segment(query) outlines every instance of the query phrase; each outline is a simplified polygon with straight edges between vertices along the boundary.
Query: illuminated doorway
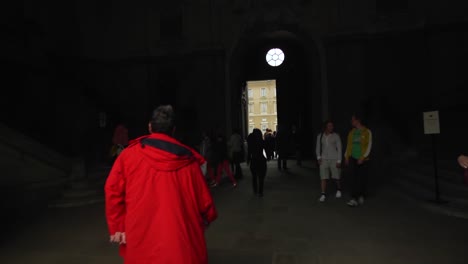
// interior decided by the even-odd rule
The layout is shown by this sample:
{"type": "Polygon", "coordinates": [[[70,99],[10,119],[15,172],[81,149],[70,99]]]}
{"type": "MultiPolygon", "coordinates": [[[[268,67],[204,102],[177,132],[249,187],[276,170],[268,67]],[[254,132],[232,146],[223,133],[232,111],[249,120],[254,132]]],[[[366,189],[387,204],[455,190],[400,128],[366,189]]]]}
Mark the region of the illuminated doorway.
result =
{"type": "Polygon", "coordinates": [[[256,80],[256,81],[247,81],[247,97],[248,111],[246,123],[246,127],[248,128],[248,135],[252,132],[254,128],[259,128],[264,134],[268,129],[272,131],[277,131],[278,124],[277,115],[277,103],[276,80],[256,80]]]}

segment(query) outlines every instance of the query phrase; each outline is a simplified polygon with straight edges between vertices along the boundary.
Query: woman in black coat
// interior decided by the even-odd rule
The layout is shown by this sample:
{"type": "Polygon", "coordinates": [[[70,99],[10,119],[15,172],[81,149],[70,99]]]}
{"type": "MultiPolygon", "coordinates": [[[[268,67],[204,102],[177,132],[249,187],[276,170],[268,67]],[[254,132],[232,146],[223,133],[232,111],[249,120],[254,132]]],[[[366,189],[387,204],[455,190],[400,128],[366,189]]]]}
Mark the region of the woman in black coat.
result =
{"type": "Polygon", "coordinates": [[[263,197],[263,191],[264,181],[266,174],[266,164],[267,160],[264,154],[265,148],[265,143],[262,133],[260,129],[255,128],[251,134],[247,137],[248,149],[247,162],[250,166],[250,170],[252,174],[252,183],[254,194],[260,196],[258,197],[263,197]]]}

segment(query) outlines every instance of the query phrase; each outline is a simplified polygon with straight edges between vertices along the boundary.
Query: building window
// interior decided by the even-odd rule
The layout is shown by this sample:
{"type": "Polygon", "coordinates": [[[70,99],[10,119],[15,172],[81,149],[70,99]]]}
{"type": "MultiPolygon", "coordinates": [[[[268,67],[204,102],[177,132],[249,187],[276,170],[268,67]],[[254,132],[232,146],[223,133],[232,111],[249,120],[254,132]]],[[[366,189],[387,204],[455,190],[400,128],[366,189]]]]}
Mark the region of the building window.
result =
{"type": "Polygon", "coordinates": [[[274,113],[277,113],[277,106],[276,102],[273,102],[274,113]]]}
{"type": "Polygon", "coordinates": [[[266,102],[262,102],[261,105],[261,113],[263,114],[267,113],[267,103],[266,102]]]}
{"type": "Polygon", "coordinates": [[[252,98],[253,96],[253,90],[252,89],[248,89],[248,98],[252,98]]]}
{"type": "Polygon", "coordinates": [[[249,125],[249,134],[253,132],[254,126],[255,125],[249,125]]]}
{"type": "Polygon", "coordinates": [[[261,127],[262,132],[266,132],[267,126],[268,128],[267,124],[262,124],[261,127]]]}
{"type": "Polygon", "coordinates": [[[266,96],[266,88],[261,88],[261,96],[264,97],[266,96]]]}
{"type": "Polygon", "coordinates": [[[249,103],[248,108],[249,114],[252,114],[253,112],[254,104],[253,103],[249,103]]]}

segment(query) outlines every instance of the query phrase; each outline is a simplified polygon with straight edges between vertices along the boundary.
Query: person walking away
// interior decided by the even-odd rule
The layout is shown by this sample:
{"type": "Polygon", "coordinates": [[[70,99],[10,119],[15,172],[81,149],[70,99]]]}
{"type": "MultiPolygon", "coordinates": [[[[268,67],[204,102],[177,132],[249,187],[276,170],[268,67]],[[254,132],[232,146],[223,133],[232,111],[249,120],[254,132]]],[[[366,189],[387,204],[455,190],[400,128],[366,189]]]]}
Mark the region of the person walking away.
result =
{"type": "Polygon", "coordinates": [[[278,157],[277,160],[278,170],[286,170],[288,169],[287,164],[288,153],[289,145],[289,137],[287,134],[287,130],[283,130],[283,129],[284,128],[280,127],[277,132],[275,139],[276,139],[276,149],[278,157]]]}
{"type": "Polygon", "coordinates": [[[132,140],[117,158],[105,183],[105,214],[111,242],[119,244],[119,252],[123,259],[125,264],[156,264],[163,263],[186,264],[208,264],[207,250],[204,232],[208,225],[217,218],[217,212],[211,195],[200,168],[205,162],[204,158],[196,151],[181,143],[173,137],[175,116],[171,106],[161,106],[154,110],[148,126],[151,134],[132,140]]]}
{"type": "Polygon", "coordinates": [[[214,143],[213,144],[213,167],[209,166],[208,169],[208,173],[212,181],[211,187],[215,187],[219,185],[224,171],[230,179],[233,187],[237,187],[237,183],[231,170],[229,164],[227,148],[227,144],[224,135],[218,134],[214,143]],[[213,168],[216,168],[216,177],[213,172],[213,168]]]}
{"type": "Polygon", "coordinates": [[[122,122],[115,127],[112,139],[111,157],[113,162],[114,162],[117,157],[128,144],[129,141],[128,130],[124,123],[122,122]]]}
{"type": "Polygon", "coordinates": [[[267,157],[267,161],[269,161],[273,159],[274,151],[274,138],[271,129],[267,129],[267,134],[266,132],[264,138],[265,146],[265,150],[267,157]]]}
{"type": "Polygon", "coordinates": [[[273,150],[273,159],[277,159],[278,155],[277,152],[276,139],[277,131],[273,131],[272,136],[272,142],[271,142],[273,150]]]}
{"type": "Polygon", "coordinates": [[[267,160],[264,154],[265,146],[265,142],[263,139],[261,129],[255,128],[252,133],[248,137],[248,147],[247,164],[249,164],[252,177],[252,184],[254,195],[258,195],[259,197],[263,197],[264,193],[263,191],[264,187],[264,180],[266,175],[267,167],[267,160]]]}
{"type": "Polygon", "coordinates": [[[242,162],[243,158],[243,153],[242,144],[243,146],[242,138],[238,129],[233,129],[233,132],[230,138],[229,142],[229,146],[232,158],[232,161],[234,166],[235,178],[238,180],[243,178],[242,170],[240,164],[242,162]]]}
{"type": "Polygon", "coordinates": [[[199,152],[203,157],[206,160],[206,164],[202,170],[204,175],[207,181],[207,174],[208,166],[211,166],[211,158],[212,154],[211,140],[207,132],[203,132],[202,135],[202,141],[200,142],[199,151],[199,152]]]}

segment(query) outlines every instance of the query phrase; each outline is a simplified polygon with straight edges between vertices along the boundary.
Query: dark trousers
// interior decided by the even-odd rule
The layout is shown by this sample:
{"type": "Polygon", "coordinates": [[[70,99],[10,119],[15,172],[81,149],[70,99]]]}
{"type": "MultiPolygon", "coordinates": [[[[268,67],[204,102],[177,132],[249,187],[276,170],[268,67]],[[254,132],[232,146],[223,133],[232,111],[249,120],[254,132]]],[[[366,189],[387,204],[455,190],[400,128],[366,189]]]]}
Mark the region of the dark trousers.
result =
{"type": "Polygon", "coordinates": [[[266,165],[266,160],[252,160],[250,164],[250,170],[252,174],[252,185],[254,194],[258,194],[262,195],[263,193],[264,179],[265,179],[267,166],[266,165]]]}
{"type": "Polygon", "coordinates": [[[283,154],[279,153],[278,152],[278,156],[277,160],[278,164],[278,169],[287,169],[287,156],[283,154]]]}
{"type": "Polygon", "coordinates": [[[360,196],[365,197],[367,193],[368,171],[368,161],[364,161],[361,165],[357,163],[358,160],[354,158],[350,158],[349,160],[349,164],[351,171],[351,195],[353,199],[358,199],[360,196]]]}
{"type": "Polygon", "coordinates": [[[235,176],[235,178],[240,179],[243,177],[242,171],[241,168],[240,163],[242,160],[242,156],[243,152],[241,151],[237,152],[233,152],[232,154],[233,158],[232,162],[234,166],[235,176]]]}
{"type": "Polygon", "coordinates": [[[273,148],[269,147],[265,149],[265,152],[267,156],[267,160],[270,160],[274,158],[274,153],[273,148]]]}
{"type": "Polygon", "coordinates": [[[237,183],[231,170],[230,169],[229,165],[229,161],[226,159],[212,165],[207,167],[209,177],[210,177],[213,182],[220,183],[223,172],[224,171],[230,179],[233,184],[237,183]],[[214,173],[214,169],[216,169],[216,176],[214,173]],[[217,166],[215,167],[213,165],[217,166]]]}

